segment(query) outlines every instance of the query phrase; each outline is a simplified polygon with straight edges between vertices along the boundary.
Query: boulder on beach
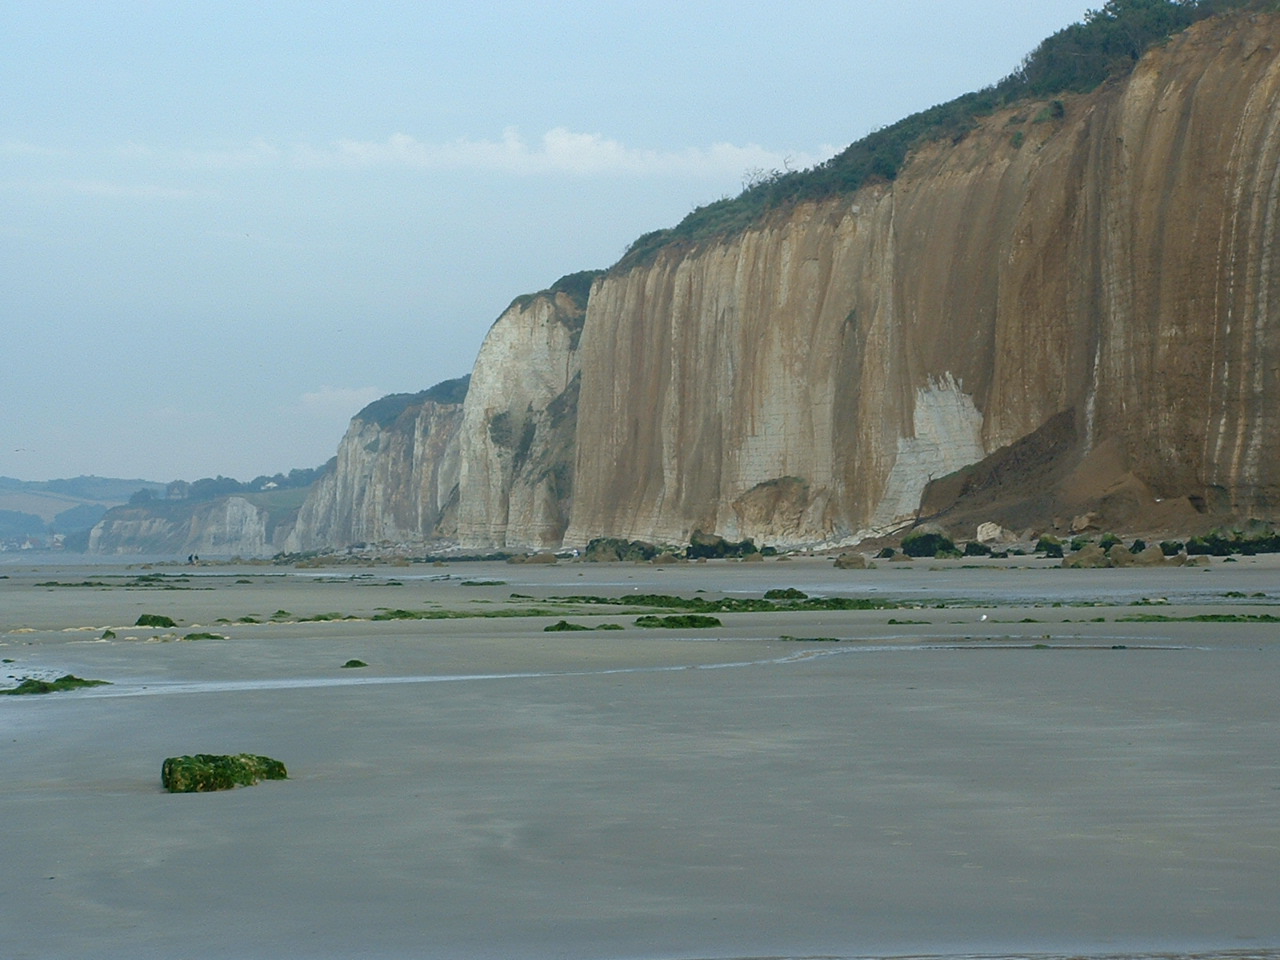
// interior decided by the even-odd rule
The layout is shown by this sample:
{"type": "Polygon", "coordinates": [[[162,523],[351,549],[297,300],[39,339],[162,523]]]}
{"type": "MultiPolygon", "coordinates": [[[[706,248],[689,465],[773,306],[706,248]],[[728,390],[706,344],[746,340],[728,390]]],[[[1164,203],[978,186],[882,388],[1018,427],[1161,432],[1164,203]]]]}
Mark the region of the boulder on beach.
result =
{"type": "Polygon", "coordinates": [[[1063,567],[1079,569],[1104,568],[1110,566],[1111,562],[1107,554],[1100,546],[1093,544],[1087,544],[1082,549],[1065,557],[1062,562],[1063,567]]]}
{"type": "Polygon", "coordinates": [[[255,785],[263,780],[282,780],[288,778],[284,764],[280,761],[264,756],[248,754],[228,755],[197,754],[166,758],[162,766],[162,785],[170,792],[205,792],[231,789],[235,787],[255,785]]]}
{"type": "Polygon", "coordinates": [[[980,543],[986,544],[1011,542],[1016,539],[1014,534],[996,522],[986,522],[978,525],[975,539],[980,543]]]}

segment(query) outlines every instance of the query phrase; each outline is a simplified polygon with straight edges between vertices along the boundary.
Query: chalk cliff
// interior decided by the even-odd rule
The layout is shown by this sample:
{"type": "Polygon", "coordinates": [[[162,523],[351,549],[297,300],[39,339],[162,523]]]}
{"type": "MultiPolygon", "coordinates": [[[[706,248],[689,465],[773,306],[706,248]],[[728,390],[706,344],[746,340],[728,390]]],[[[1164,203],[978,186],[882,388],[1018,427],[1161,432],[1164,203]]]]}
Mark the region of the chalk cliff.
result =
{"type": "Polygon", "coordinates": [[[1001,523],[1041,523],[1095,509],[1115,528],[1192,517],[1280,519],[1280,66],[1280,15],[1239,13],[1204,21],[1149,52],[1132,72],[1087,94],[1024,102],[978,119],[965,135],[918,145],[894,178],[871,181],[854,192],[782,206],[747,228],[707,240],[669,242],[647,256],[628,256],[605,274],[575,274],[542,293],[518,299],[495,323],[481,349],[464,403],[404,407],[392,421],[357,415],[332,470],[314,489],[287,540],[290,549],[339,548],[353,542],[427,543],[444,537],[471,549],[527,549],[582,544],[599,535],[685,543],[696,529],[783,546],[849,540],[931,513],[1001,523]]]}
{"type": "Polygon", "coordinates": [[[468,377],[444,382],[418,394],[391,395],[369,405],[354,416],[333,462],[307,495],[284,549],[293,552],[334,549],[360,543],[422,546],[438,538],[451,521],[456,502],[459,471],[458,436],[463,416],[463,398],[468,394],[468,377]]]}
{"type": "Polygon", "coordinates": [[[573,496],[573,462],[580,376],[578,349],[590,286],[598,274],[588,272],[562,278],[551,289],[516,300],[491,328],[479,352],[463,413],[459,441],[458,507],[456,528],[450,532],[462,543],[473,548],[536,549],[559,546],[568,524],[573,496]]]}
{"type": "Polygon", "coordinates": [[[113,508],[90,532],[87,552],[93,554],[122,555],[197,555],[213,557],[239,556],[245,558],[270,557],[282,549],[292,527],[294,510],[280,510],[258,503],[246,496],[230,496],[202,502],[178,501],[157,501],[144,505],[130,505],[113,508]]]}

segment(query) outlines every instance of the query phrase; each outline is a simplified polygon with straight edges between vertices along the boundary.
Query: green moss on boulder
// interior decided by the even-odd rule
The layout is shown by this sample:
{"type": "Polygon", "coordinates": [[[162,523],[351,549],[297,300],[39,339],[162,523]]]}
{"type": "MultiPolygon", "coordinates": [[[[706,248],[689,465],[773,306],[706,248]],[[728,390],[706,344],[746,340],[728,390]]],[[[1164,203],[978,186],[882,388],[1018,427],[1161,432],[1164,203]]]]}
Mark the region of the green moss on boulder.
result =
{"type": "Polygon", "coordinates": [[[175,621],[170,617],[163,615],[144,613],[138,617],[135,626],[152,627],[172,628],[176,626],[175,621]]]}
{"type": "Polygon", "coordinates": [[[162,764],[162,785],[170,792],[205,792],[231,789],[235,787],[255,785],[263,780],[282,780],[288,778],[284,763],[268,757],[248,754],[230,755],[198,754],[167,758],[162,764]]]}

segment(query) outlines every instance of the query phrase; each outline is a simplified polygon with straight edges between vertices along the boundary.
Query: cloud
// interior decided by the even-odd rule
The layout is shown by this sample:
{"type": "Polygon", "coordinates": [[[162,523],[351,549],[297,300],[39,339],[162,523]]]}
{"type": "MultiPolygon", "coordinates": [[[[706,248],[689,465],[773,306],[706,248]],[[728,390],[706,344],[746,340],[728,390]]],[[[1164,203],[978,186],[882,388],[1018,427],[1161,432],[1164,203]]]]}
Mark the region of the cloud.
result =
{"type": "Polygon", "coordinates": [[[180,150],[175,155],[175,159],[184,166],[208,170],[230,170],[269,167],[279,165],[285,152],[279,147],[265,140],[259,138],[247,144],[212,150],[180,150]]]}
{"type": "Polygon", "coordinates": [[[480,170],[521,175],[724,176],[738,176],[746,169],[805,168],[830,155],[830,149],[819,156],[781,153],[753,144],[739,146],[727,143],[669,151],[634,148],[600,134],[576,132],[560,127],[548,131],[534,144],[525,140],[516,128],[507,128],[499,140],[458,139],[434,145],[400,132],[380,141],[341,139],[326,149],[298,148],[292,154],[293,163],[304,166],[397,167],[424,170],[480,170]]]}
{"type": "Polygon", "coordinates": [[[316,391],[304,393],[299,399],[301,406],[306,413],[316,416],[328,418],[340,417],[345,419],[353,416],[364,407],[385,395],[385,391],[371,386],[354,388],[350,387],[334,387],[326,385],[316,391]]]}
{"type": "MultiPolygon", "coordinates": [[[[671,150],[637,148],[598,133],[584,133],[557,126],[532,141],[510,126],[496,139],[461,138],[433,143],[399,131],[381,140],[341,139],[319,146],[307,143],[281,144],[262,139],[210,149],[154,146],[132,140],[86,156],[16,140],[0,141],[0,156],[58,159],[101,169],[104,162],[129,170],[201,171],[205,172],[262,169],[406,170],[424,172],[479,172],[499,175],[640,178],[652,177],[737,178],[751,170],[803,169],[834,155],[835,148],[825,145],[815,153],[773,151],[757,144],[738,145],[722,143],[671,150]]],[[[197,195],[198,191],[96,178],[33,181],[25,186],[103,197],[182,199],[197,195]]],[[[12,189],[21,185],[11,182],[3,186],[12,189]]]]}

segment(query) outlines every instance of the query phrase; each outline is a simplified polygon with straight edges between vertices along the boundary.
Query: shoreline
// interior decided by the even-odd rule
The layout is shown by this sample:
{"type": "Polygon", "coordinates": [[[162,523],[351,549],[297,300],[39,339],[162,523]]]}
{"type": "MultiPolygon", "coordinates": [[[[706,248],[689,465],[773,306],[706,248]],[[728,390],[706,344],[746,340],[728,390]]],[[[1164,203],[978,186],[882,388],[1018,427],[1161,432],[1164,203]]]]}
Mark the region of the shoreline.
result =
{"type": "Polygon", "coordinates": [[[982,957],[1280,957],[1280,721],[1272,707],[1280,665],[1275,623],[1194,621],[1186,617],[1280,615],[1275,562],[1260,556],[1196,571],[1001,569],[949,562],[835,572],[826,559],[680,566],[557,564],[285,571],[254,566],[171,571],[142,583],[127,565],[4,567],[0,587],[0,654],[7,674],[61,670],[116,686],[0,700],[0,813],[9,828],[0,891],[17,957],[440,958],[982,957]],[[712,630],[643,630],[623,608],[555,605],[566,594],[758,597],[778,586],[824,595],[889,598],[902,605],[868,610],[723,613],[712,630]],[[218,794],[168,795],[158,787],[161,759],[193,752],[254,752],[283,760],[292,779],[218,794]],[[470,611],[463,619],[370,620],[378,609],[470,611]],[[172,615],[175,629],[124,627],[142,612],[172,615]],[[560,618],[623,630],[545,633],[560,618]],[[524,605],[546,609],[537,616],[495,616],[524,605]],[[304,620],[327,610],[361,619],[304,620]],[[198,628],[227,638],[183,640],[198,628]],[[106,586],[41,586],[76,579],[106,586]]]}

